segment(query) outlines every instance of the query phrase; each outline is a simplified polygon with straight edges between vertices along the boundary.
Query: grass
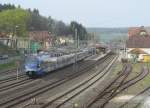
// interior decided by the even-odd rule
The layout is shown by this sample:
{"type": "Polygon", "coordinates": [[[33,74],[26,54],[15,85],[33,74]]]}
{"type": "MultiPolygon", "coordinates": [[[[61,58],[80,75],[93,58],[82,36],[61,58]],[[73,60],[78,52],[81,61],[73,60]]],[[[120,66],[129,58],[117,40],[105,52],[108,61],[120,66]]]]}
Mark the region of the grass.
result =
{"type": "MultiPolygon", "coordinates": [[[[142,91],[146,88],[150,86],[150,74],[148,74],[145,78],[134,85],[128,88],[118,95],[118,96],[127,95],[135,95],[142,91]]],[[[134,63],[136,64],[132,64],[133,68],[132,73],[130,75],[129,79],[134,77],[135,76],[139,73],[141,72],[141,67],[143,66],[147,66],[150,70],[150,63],[134,63]]],[[[134,105],[132,102],[130,103],[126,106],[123,108],[131,108],[128,106],[132,105],[130,106],[134,105]]],[[[117,64],[117,67],[120,67],[121,62],[118,66],[117,64]]],[[[140,108],[142,107],[137,107],[140,108]]]]}
{"type": "Polygon", "coordinates": [[[122,63],[118,61],[118,63],[117,61],[113,70],[114,75],[118,74],[122,69],[123,68],[123,64],[122,63]]]}
{"type": "Polygon", "coordinates": [[[14,60],[13,62],[12,62],[5,64],[1,64],[0,67],[0,71],[3,71],[15,68],[16,66],[16,64],[14,60]]]}
{"type": "MultiPolygon", "coordinates": [[[[150,74],[148,74],[144,79],[140,81],[136,84],[130,87],[126,90],[124,90],[126,91],[122,93],[124,94],[135,94],[139,92],[141,90],[142,90],[150,85],[150,74]]],[[[138,75],[141,71],[142,66],[147,66],[150,70],[150,63],[134,63],[136,64],[132,64],[133,70],[132,68],[132,72],[129,76],[127,80],[128,80],[138,75]]],[[[117,62],[115,67],[113,71],[114,75],[113,73],[114,76],[117,75],[118,72],[121,71],[123,66],[121,62],[117,62]]]]}
{"type": "MultiPolygon", "coordinates": [[[[150,85],[150,74],[148,74],[145,78],[134,85],[130,87],[126,90],[125,94],[135,94],[139,92],[141,90],[142,90],[150,85]]],[[[135,76],[139,73],[141,72],[141,68],[143,65],[146,66],[148,65],[145,63],[134,63],[136,64],[132,64],[133,68],[132,73],[131,73],[129,78],[133,78],[135,76]]]]}
{"type": "MultiPolygon", "coordinates": [[[[127,79],[128,80],[134,77],[140,73],[141,72],[141,68],[143,65],[149,67],[150,70],[150,62],[149,64],[147,63],[132,63],[132,68],[133,66],[132,71],[127,79]]],[[[115,66],[114,70],[113,71],[114,75],[115,75],[120,71],[122,70],[123,66],[122,62],[120,62],[118,61],[115,66]]]]}
{"type": "MultiPolygon", "coordinates": [[[[150,70],[150,63],[135,63],[137,64],[133,64],[133,72],[138,72],[138,74],[141,70],[141,66],[145,66],[149,68],[150,70]]],[[[144,86],[143,87],[147,85],[150,85],[150,74],[148,74],[141,82],[140,80],[141,85],[142,85],[144,86]]],[[[142,87],[142,86],[141,86],[141,87],[142,87]]]]}
{"type": "MultiPolygon", "coordinates": [[[[133,86],[127,89],[129,90],[125,93],[128,94],[137,94],[142,91],[146,88],[150,86],[150,74],[148,74],[145,78],[133,86]]],[[[136,63],[138,64],[134,64],[134,70],[138,70],[138,68],[142,65],[147,66],[150,70],[150,66],[149,63],[136,63]]],[[[142,108],[143,104],[142,103],[144,102],[141,102],[141,106],[140,104],[137,108],[142,108]]],[[[147,95],[146,93],[145,95],[147,95]]]]}

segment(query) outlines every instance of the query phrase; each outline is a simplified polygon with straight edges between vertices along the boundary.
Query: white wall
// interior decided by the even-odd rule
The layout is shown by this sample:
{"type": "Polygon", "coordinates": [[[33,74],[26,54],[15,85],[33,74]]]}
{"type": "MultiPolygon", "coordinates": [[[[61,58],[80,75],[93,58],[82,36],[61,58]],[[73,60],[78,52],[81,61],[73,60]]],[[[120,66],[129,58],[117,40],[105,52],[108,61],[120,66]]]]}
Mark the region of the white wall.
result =
{"type": "MultiPolygon", "coordinates": [[[[142,61],[140,60],[144,59],[143,56],[144,55],[150,54],[150,48],[138,48],[141,49],[148,54],[140,54],[138,60],[138,61],[142,61]]],[[[132,57],[131,55],[133,54],[128,53],[132,50],[136,48],[127,48],[127,56],[130,60],[132,57]]]]}

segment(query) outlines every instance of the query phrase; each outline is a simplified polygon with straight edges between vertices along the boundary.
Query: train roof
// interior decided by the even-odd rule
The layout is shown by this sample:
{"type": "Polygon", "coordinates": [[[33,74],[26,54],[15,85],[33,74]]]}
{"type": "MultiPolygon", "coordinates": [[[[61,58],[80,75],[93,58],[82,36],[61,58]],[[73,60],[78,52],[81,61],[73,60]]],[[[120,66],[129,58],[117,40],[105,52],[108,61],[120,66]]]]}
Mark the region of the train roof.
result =
{"type": "Polygon", "coordinates": [[[63,58],[66,58],[73,57],[74,54],[63,55],[61,56],[56,57],[56,56],[51,57],[51,56],[47,54],[48,55],[38,55],[37,57],[40,61],[49,62],[57,62],[55,61],[59,60],[63,58]]]}

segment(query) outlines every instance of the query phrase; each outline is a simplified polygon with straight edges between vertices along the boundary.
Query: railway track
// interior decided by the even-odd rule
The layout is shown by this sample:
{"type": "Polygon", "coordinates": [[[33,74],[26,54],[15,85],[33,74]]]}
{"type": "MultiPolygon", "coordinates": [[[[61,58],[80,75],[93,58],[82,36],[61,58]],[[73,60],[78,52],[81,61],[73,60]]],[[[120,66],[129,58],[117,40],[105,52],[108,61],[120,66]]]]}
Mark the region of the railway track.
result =
{"type": "MultiPolygon", "coordinates": [[[[141,98],[141,96],[145,94],[144,93],[150,90],[150,87],[148,87],[146,88],[136,95],[123,104],[117,108],[125,108],[129,103],[130,105],[130,101],[131,102],[135,99],[139,97],[141,98]]],[[[140,102],[138,103],[133,107],[131,108],[139,108],[139,106],[140,106],[143,101],[144,103],[145,98],[146,99],[145,95],[141,100],[140,98],[140,102]]],[[[148,94],[147,98],[148,96],[149,96],[148,94]]]]}
{"type": "Polygon", "coordinates": [[[58,108],[60,107],[69,101],[73,98],[77,96],[78,95],[83,92],[97,82],[103,77],[107,74],[108,71],[111,67],[114,62],[115,62],[116,58],[112,59],[114,60],[107,61],[108,64],[110,64],[106,66],[106,65],[103,67],[101,71],[96,72],[93,76],[86,80],[82,82],[78,85],[61,94],[53,98],[48,102],[41,107],[42,108],[48,108],[46,107],[51,108],[58,108]],[[56,104],[54,103],[60,100],[64,100],[58,104],[56,104]],[[67,94],[67,99],[66,97],[67,94]]]}
{"type": "Polygon", "coordinates": [[[24,79],[20,81],[20,80],[16,82],[7,84],[5,85],[0,86],[0,92],[10,89],[11,89],[18,86],[28,83],[34,80],[27,78],[25,79],[24,79]]]}
{"type": "MultiPolygon", "coordinates": [[[[10,78],[18,76],[16,75],[17,73],[17,69],[11,69],[6,71],[0,72],[0,82],[4,80],[10,79],[10,78]]],[[[23,75],[23,73],[19,71],[19,75],[23,75]]]]}
{"type": "Polygon", "coordinates": [[[91,100],[92,101],[87,104],[86,108],[91,108],[97,101],[99,104],[99,106],[103,107],[105,102],[107,101],[105,100],[108,100],[111,96],[112,98],[112,96],[118,89],[125,81],[129,75],[132,69],[131,65],[127,65],[129,64],[125,65],[123,71],[109,84],[104,88],[104,90],[99,93],[95,98],[91,100]]]}
{"type": "MultiPolygon", "coordinates": [[[[0,77],[1,75],[0,80],[0,84],[12,81],[17,79],[17,69],[15,68],[13,69],[5,71],[1,72],[0,73],[0,77]]],[[[24,74],[19,72],[18,79],[23,78],[27,75],[24,74]]]]}
{"type": "MultiPolygon", "coordinates": [[[[104,108],[107,103],[118,94],[120,93],[129,87],[135,84],[139,81],[146,77],[149,72],[145,69],[143,70],[142,70],[140,74],[139,74],[133,78],[127,81],[125,81],[121,84],[118,85],[120,86],[116,86],[112,87],[109,85],[110,86],[106,88],[108,89],[104,89],[104,91],[100,92],[98,96],[96,97],[95,98],[95,99],[88,104],[86,108],[95,108],[91,106],[95,105],[93,104],[97,104],[99,106],[97,107],[104,108]]],[[[112,86],[114,83],[111,83],[112,86]]]]}
{"type": "MultiPolygon", "coordinates": [[[[150,95],[148,95],[148,96],[144,98],[134,107],[132,108],[139,108],[142,103],[144,103],[144,102],[150,95]]],[[[150,87],[148,87],[145,89],[136,96],[137,97],[141,95],[150,90],[150,87]]],[[[149,108],[149,103],[148,106],[149,108]]]]}
{"type": "MultiPolygon", "coordinates": [[[[14,76],[11,76],[7,78],[2,79],[0,80],[0,84],[7,83],[5,82],[10,82],[16,80],[17,80],[17,75],[12,75],[14,76]]],[[[28,77],[24,74],[22,74],[18,76],[18,79],[26,78],[28,77]]]]}
{"type": "Polygon", "coordinates": [[[0,75],[6,74],[10,74],[9,73],[16,70],[17,69],[10,69],[8,70],[7,70],[0,72],[0,75]]]}
{"type": "Polygon", "coordinates": [[[115,93],[112,97],[107,100],[109,101],[106,101],[104,105],[105,105],[113,98],[123,91],[131,86],[132,86],[137,83],[143,79],[149,74],[149,70],[145,68],[144,68],[139,75],[138,75],[130,80],[126,81],[118,90],[119,91],[115,93]]]}
{"type": "MultiPolygon", "coordinates": [[[[127,83],[129,86],[136,83],[137,82],[143,79],[144,78],[149,74],[149,70],[145,68],[144,67],[140,74],[142,75],[138,75],[137,77],[130,81],[130,83],[131,84],[127,83]],[[141,74],[141,73],[142,73],[143,74],[141,74]]],[[[131,100],[133,100],[140,96],[149,90],[150,90],[150,87],[145,88],[143,91],[142,91],[136,95],[132,98],[130,99],[119,107],[119,108],[123,108],[131,102],[133,101],[131,100]]],[[[140,104],[138,104],[133,108],[137,108],[141,103],[138,103],[140,104]]],[[[126,87],[122,87],[122,89],[124,89],[128,86],[126,84],[126,87]]],[[[144,97],[141,101],[145,99],[144,97]]]]}
{"type": "MultiPolygon", "coordinates": [[[[0,83],[0,92],[2,92],[2,91],[14,88],[27,83],[32,81],[32,82],[36,81],[28,78],[23,78],[25,79],[18,80],[14,82],[10,83],[7,84],[6,82],[12,81],[14,79],[7,80],[9,81],[5,80],[4,81],[0,83]],[[4,82],[5,84],[3,84],[4,82]]],[[[88,65],[88,66],[84,66],[86,67],[90,66],[91,64],[88,65]]],[[[93,57],[97,57],[99,56],[95,56],[93,57]]],[[[36,80],[38,80],[37,78],[36,80]]],[[[79,68],[79,70],[80,70],[80,69],[79,68]]],[[[15,77],[15,79],[16,79],[16,78],[15,77]]]]}
{"type": "MultiPolygon", "coordinates": [[[[24,91],[24,92],[19,94],[19,93],[16,95],[12,97],[7,98],[0,102],[0,106],[4,106],[6,108],[12,107],[16,105],[21,103],[22,102],[26,101],[42,93],[47,91],[60,85],[74,78],[79,76],[80,75],[85,73],[85,72],[90,70],[92,66],[93,68],[96,64],[96,63],[91,66],[82,70],[81,72],[73,75],[68,76],[68,78],[66,78],[55,81],[48,84],[46,84],[42,86],[30,89],[30,91],[26,90],[28,91],[24,91]]],[[[107,55],[106,58],[102,58],[103,59],[98,62],[101,63],[106,60],[106,59],[109,55],[107,55]]]]}
{"type": "MultiPolygon", "coordinates": [[[[27,83],[31,82],[35,82],[35,81],[40,79],[36,79],[32,80],[34,79],[25,78],[24,79],[18,80],[17,80],[14,82],[6,84],[6,82],[8,81],[5,81],[1,83],[0,84],[0,92],[10,89],[14,88],[27,83]],[[3,84],[4,82],[5,84],[3,84]]],[[[10,80],[7,82],[11,81],[13,80],[10,80]]],[[[16,78],[15,77],[15,79],[16,79],[16,78]]]]}

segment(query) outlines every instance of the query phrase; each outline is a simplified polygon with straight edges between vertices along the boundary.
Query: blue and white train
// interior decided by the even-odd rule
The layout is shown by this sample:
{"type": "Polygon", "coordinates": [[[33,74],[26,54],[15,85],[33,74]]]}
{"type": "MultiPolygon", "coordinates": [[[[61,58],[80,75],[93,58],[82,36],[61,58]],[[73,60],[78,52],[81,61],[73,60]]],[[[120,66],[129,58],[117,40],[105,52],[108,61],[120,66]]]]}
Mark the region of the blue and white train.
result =
{"type": "Polygon", "coordinates": [[[92,52],[94,52],[95,49],[93,48],[89,48],[91,49],[85,49],[80,51],[75,54],[76,53],[64,54],[64,55],[61,53],[57,53],[49,54],[51,53],[44,54],[40,54],[29,56],[26,58],[25,65],[25,73],[31,78],[33,78],[44,75],[44,74],[58,69],[74,63],[76,62],[74,61],[78,61],[82,60],[87,57],[92,55],[92,52]],[[93,51],[91,51],[92,49],[93,51]]]}

